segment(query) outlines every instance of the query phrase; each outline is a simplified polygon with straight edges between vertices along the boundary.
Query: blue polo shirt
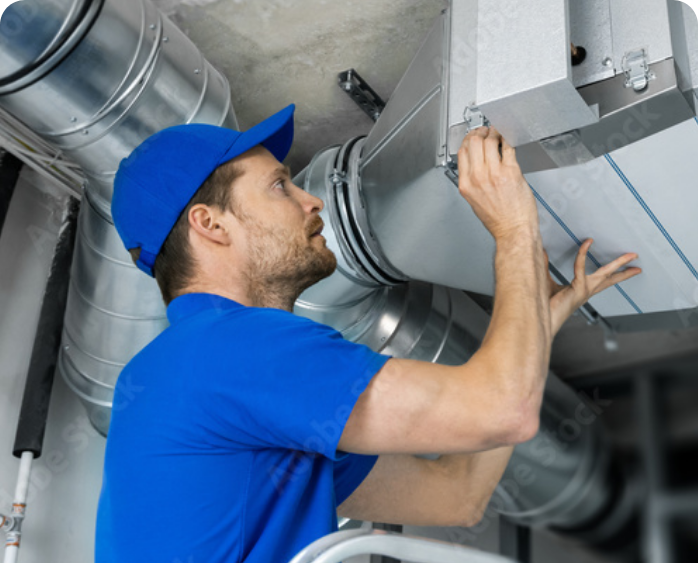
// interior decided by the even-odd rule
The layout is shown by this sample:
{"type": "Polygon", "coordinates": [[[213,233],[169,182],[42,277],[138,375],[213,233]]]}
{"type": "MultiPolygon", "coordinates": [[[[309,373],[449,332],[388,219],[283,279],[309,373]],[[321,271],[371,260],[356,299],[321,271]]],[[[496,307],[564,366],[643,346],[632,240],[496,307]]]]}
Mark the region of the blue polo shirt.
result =
{"type": "Polygon", "coordinates": [[[337,443],[358,396],[388,359],[363,346],[347,342],[333,329],[281,310],[246,307],[222,297],[208,294],[188,294],[175,299],[167,310],[171,325],[125,367],[117,383],[97,518],[96,563],[284,563],[313,541],[337,529],[336,509],[360,484],[372,468],[377,458],[337,452],[337,443]]]}

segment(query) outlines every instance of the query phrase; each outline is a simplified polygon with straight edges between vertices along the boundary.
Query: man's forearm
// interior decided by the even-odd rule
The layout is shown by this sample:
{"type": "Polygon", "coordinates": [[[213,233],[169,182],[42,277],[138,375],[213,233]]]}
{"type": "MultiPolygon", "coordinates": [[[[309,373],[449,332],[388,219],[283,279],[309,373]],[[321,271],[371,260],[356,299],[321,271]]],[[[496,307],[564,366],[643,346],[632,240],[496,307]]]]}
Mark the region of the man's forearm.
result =
{"type": "Polygon", "coordinates": [[[495,260],[496,284],[492,319],[478,355],[484,356],[490,364],[498,367],[492,373],[493,385],[499,385],[503,397],[508,397],[521,402],[522,408],[537,412],[548,370],[552,337],[550,321],[550,311],[545,260],[538,224],[530,226],[528,230],[520,230],[498,239],[495,260]]]}
{"type": "Polygon", "coordinates": [[[439,466],[439,470],[446,474],[452,492],[451,496],[454,500],[454,504],[450,507],[453,524],[464,526],[473,526],[481,521],[494,491],[500,481],[513,453],[513,447],[508,446],[488,451],[470,454],[457,454],[445,455],[432,462],[439,466]]]}

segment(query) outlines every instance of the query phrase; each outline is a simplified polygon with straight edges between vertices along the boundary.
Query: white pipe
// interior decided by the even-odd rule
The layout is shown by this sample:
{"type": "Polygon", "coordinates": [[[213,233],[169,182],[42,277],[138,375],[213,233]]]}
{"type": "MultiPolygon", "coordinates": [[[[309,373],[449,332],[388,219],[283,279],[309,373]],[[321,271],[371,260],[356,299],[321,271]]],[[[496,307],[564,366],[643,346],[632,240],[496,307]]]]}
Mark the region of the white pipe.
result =
{"type": "MultiPolygon", "coordinates": [[[[23,452],[21,458],[18,478],[16,487],[12,513],[13,517],[21,522],[24,518],[32,465],[34,457],[33,452],[23,452]]],[[[4,563],[17,563],[20,540],[20,531],[14,531],[7,534],[4,563]]]]}
{"type": "Polygon", "coordinates": [[[21,456],[19,474],[15,494],[14,505],[26,505],[26,502],[29,485],[31,471],[34,454],[31,452],[23,452],[21,456]]]}

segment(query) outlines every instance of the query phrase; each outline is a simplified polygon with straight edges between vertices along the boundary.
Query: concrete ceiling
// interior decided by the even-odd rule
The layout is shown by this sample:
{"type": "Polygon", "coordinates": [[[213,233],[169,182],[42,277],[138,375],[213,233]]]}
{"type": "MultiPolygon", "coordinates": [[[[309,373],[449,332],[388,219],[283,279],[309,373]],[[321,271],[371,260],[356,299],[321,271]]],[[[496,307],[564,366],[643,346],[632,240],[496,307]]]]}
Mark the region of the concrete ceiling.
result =
{"type": "Polygon", "coordinates": [[[342,2],[320,0],[155,0],[156,4],[187,34],[203,53],[230,81],[234,106],[241,126],[244,130],[291,103],[296,103],[296,141],[287,162],[294,172],[299,172],[319,149],[368,133],[373,123],[337,85],[337,73],[353,67],[387,101],[440,11],[448,6],[448,0],[392,0],[386,3],[367,0],[347,0],[342,2]]]}
{"type": "MultiPolygon", "coordinates": [[[[242,129],[246,129],[291,103],[296,103],[296,141],[287,162],[296,173],[306,166],[319,149],[368,133],[373,123],[337,85],[337,73],[353,67],[387,101],[439,13],[448,6],[449,0],[392,0],[388,3],[369,0],[221,0],[153,0],[192,39],[207,59],[227,77],[231,86],[234,106],[242,129]]],[[[567,378],[620,369],[650,361],[698,352],[698,328],[619,335],[617,351],[608,351],[604,330],[598,326],[588,326],[581,317],[569,322],[558,337],[553,350],[552,367],[560,375],[567,378]]]]}

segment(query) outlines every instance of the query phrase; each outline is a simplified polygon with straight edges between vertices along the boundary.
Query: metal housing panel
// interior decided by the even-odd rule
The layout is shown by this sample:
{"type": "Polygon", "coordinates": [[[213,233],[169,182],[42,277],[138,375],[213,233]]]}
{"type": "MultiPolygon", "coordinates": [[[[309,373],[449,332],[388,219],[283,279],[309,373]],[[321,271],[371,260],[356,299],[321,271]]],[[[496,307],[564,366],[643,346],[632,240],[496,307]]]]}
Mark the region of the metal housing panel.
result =
{"type": "Polygon", "coordinates": [[[484,27],[479,21],[477,76],[477,106],[514,146],[549,137],[594,123],[599,119],[577,92],[572,82],[570,51],[569,17],[567,3],[556,0],[479,0],[478,18],[497,11],[507,15],[508,21],[502,17],[498,24],[484,27]]]}

